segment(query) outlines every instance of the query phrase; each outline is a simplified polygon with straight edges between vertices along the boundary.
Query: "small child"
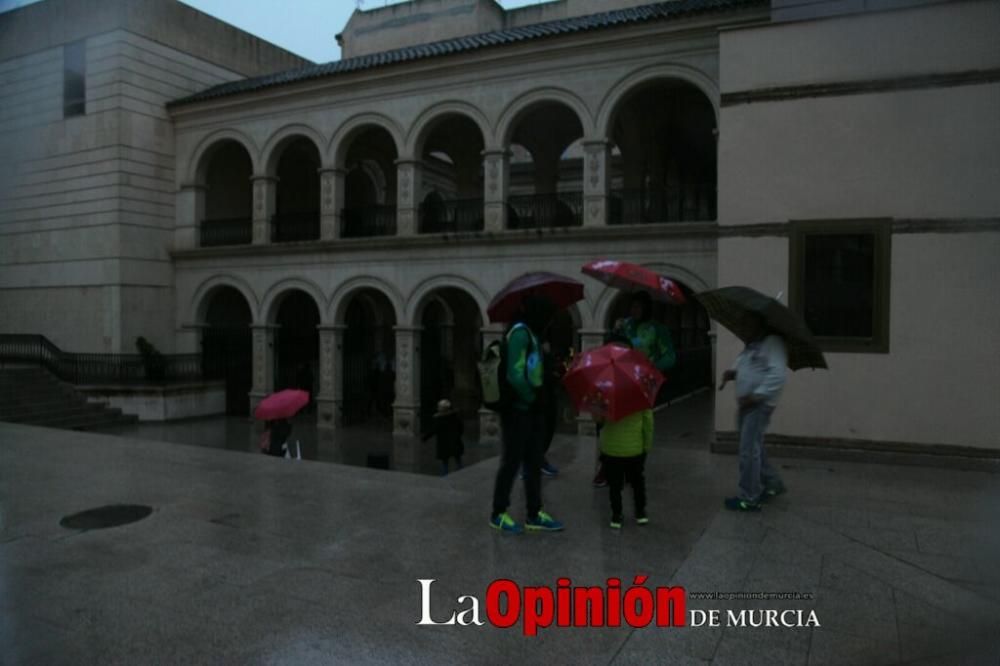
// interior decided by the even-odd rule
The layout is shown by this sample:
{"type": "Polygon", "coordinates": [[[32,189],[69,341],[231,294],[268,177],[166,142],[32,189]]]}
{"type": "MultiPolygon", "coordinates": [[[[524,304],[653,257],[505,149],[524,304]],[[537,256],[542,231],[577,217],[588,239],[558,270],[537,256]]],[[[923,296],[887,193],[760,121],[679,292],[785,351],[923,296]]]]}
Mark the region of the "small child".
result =
{"type": "Polygon", "coordinates": [[[613,422],[605,422],[600,432],[600,447],[604,473],[610,488],[610,498],[612,513],[610,526],[614,529],[620,529],[623,523],[622,492],[626,480],[633,487],[636,519],[639,525],[645,525],[649,522],[646,513],[646,494],[644,472],[646,455],[652,446],[653,432],[653,413],[651,409],[646,409],[613,422]]]}
{"type": "Polygon", "coordinates": [[[456,469],[462,469],[462,456],[464,452],[464,444],[462,438],[464,425],[459,415],[453,408],[449,400],[443,399],[438,402],[430,431],[423,435],[422,441],[426,441],[436,434],[436,458],[441,461],[441,476],[447,476],[449,469],[449,459],[454,458],[456,462],[456,469]]]}

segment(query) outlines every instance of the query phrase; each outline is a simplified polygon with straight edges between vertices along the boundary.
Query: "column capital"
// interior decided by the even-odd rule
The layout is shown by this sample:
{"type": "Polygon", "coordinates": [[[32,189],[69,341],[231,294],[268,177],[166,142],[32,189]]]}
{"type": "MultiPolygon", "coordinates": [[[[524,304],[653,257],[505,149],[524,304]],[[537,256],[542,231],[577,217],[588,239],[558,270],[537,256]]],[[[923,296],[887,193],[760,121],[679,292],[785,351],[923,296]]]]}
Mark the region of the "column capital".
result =
{"type": "Polygon", "coordinates": [[[395,160],[394,163],[397,167],[410,165],[418,167],[422,167],[424,164],[424,160],[412,157],[402,157],[395,160]]]}
{"type": "Polygon", "coordinates": [[[337,333],[338,332],[342,332],[346,330],[348,326],[341,324],[321,324],[316,327],[320,332],[329,331],[337,333]]]}
{"type": "Polygon", "coordinates": [[[585,139],[581,143],[584,148],[606,148],[611,146],[612,142],[609,138],[594,137],[585,139]]]}
{"type": "Polygon", "coordinates": [[[276,184],[280,179],[276,176],[264,174],[255,174],[250,177],[250,181],[255,183],[257,182],[274,183],[276,184]]]}
{"type": "Polygon", "coordinates": [[[510,148],[491,148],[489,149],[485,149],[481,152],[481,156],[486,157],[498,157],[507,158],[512,154],[510,148]]]}
{"type": "Polygon", "coordinates": [[[281,328],[281,326],[276,324],[265,323],[261,324],[257,323],[251,323],[249,327],[253,330],[262,330],[266,331],[273,330],[277,330],[281,328]]]}
{"type": "Polygon", "coordinates": [[[599,329],[580,329],[578,333],[582,336],[603,336],[607,333],[606,329],[601,328],[599,329]]]}
{"type": "Polygon", "coordinates": [[[341,175],[345,175],[349,172],[345,169],[340,167],[326,166],[318,168],[317,171],[320,175],[329,173],[337,176],[341,175]]]}
{"type": "Polygon", "coordinates": [[[398,333],[418,333],[423,330],[423,326],[399,325],[393,326],[393,330],[398,333]]]}

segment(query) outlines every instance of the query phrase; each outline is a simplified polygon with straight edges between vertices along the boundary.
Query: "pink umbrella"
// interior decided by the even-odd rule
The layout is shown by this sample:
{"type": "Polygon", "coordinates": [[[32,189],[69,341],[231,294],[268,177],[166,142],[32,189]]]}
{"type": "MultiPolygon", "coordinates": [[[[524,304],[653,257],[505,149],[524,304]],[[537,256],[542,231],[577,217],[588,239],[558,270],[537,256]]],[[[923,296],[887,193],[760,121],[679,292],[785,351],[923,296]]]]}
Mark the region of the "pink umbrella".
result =
{"type": "Polygon", "coordinates": [[[310,395],[307,391],[295,389],[286,389],[270,395],[260,402],[254,411],[254,418],[266,421],[289,418],[293,416],[309,403],[310,395]]]}
{"type": "Polygon", "coordinates": [[[612,287],[629,291],[639,289],[646,291],[654,298],[669,304],[678,305],[684,304],[686,300],[683,293],[677,283],[670,279],[642,266],[623,261],[605,260],[599,260],[588,263],[582,268],[582,272],[587,275],[599,280],[612,287]]]}

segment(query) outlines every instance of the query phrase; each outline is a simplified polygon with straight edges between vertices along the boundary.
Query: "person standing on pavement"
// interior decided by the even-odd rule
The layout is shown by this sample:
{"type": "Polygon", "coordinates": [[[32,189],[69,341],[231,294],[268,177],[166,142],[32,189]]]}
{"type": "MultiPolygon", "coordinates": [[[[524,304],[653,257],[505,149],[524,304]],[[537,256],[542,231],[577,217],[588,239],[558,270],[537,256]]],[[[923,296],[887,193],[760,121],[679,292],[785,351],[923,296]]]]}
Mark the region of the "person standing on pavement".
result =
{"type": "MultiPolygon", "coordinates": [[[[613,336],[627,339],[631,347],[643,353],[655,367],[664,374],[676,364],[676,356],[669,328],[652,318],[652,299],[649,293],[637,290],[632,296],[630,304],[630,316],[617,322],[613,331],[613,336]]],[[[593,481],[594,487],[604,487],[608,484],[602,464],[598,469],[593,481]]]]}
{"type": "Polygon", "coordinates": [[[546,328],[555,310],[552,302],[541,296],[528,294],[522,301],[519,314],[505,336],[506,354],[504,378],[511,388],[512,400],[501,412],[502,448],[501,460],[495,482],[490,524],[495,529],[506,532],[519,533],[525,529],[543,531],[563,530],[563,525],[542,509],[541,487],[540,478],[546,426],[541,397],[545,373],[543,353],[538,334],[546,328]],[[524,526],[519,524],[507,513],[512,486],[523,464],[527,512],[524,526]]]}
{"type": "Polygon", "coordinates": [[[761,316],[754,314],[747,314],[752,320],[750,340],[729,370],[722,375],[722,386],[729,381],[735,381],[738,406],[739,458],[739,476],[738,495],[724,499],[724,507],[737,511],[759,511],[762,502],[783,493],[786,489],[778,473],[769,463],[764,446],[764,436],[783,389],[786,380],[787,352],[783,338],[769,330],[761,316]]]}

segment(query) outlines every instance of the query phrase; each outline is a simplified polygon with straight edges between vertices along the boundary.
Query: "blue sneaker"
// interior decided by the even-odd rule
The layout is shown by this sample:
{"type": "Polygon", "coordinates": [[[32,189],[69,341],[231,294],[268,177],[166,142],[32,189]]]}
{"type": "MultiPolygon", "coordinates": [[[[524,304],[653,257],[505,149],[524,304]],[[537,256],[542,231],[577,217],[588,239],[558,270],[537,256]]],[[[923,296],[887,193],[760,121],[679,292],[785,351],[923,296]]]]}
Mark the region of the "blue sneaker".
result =
{"type": "Polygon", "coordinates": [[[564,525],[545,512],[540,510],[534,519],[529,518],[525,522],[525,526],[528,530],[537,531],[560,531],[564,529],[564,525]]]}
{"type": "Polygon", "coordinates": [[[501,532],[506,532],[514,534],[521,534],[523,531],[523,527],[511,518],[507,512],[504,512],[490,519],[490,526],[501,532]]]}
{"type": "Polygon", "coordinates": [[[554,466],[546,461],[541,467],[541,473],[546,476],[553,477],[557,476],[559,472],[558,468],[554,466]]]}

